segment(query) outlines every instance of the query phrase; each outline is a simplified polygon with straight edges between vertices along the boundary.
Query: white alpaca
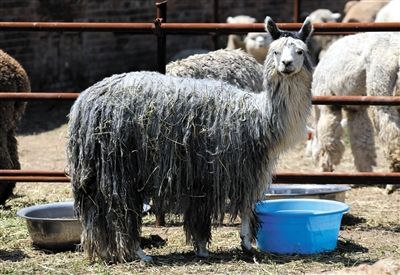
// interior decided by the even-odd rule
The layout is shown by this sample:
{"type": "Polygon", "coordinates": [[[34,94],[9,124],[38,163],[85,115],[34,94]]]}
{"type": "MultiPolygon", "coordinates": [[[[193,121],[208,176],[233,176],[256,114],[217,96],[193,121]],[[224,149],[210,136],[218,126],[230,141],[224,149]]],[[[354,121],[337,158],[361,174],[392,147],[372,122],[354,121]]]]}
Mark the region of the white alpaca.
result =
{"type": "Polygon", "coordinates": [[[346,23],[349,22],[372,22],[374,21],[379,10],[389,2],[389,0],[379,0],[375,1],[367,0],[359,0],[355,1],[348,1],[345,6],[344,11],[345,15],[342,21],[346,23]]]}
{"type": "MultiPolygon", "coordinates": [[[[242,35],[234,34],[230,34],[229,36],[228,34],[228,39],[226,49],[241,49],[245,51],[246,49],[244,41],[244,36],[242,35]]],[[[251,24],[256,22],[256,19],[252,17],[245,15],[238,15],[233,17],[231,16],[227,18],[226,22],[230,24],[251,24]]]]}
{"type": "MultiPolygon", "coordinates": [[[[399,77],[400,47],[400,33],[363,33],[342,38],[333,44],[328,50],[316,68],[313,77],[312,90],[313,96],[353,95],[386,96],[399,95],[400,83],[399,77]]],[[[381,141],[386,147],[386,155],[391,163],[391,171],[400,172],[400,116],[398,107],[380,106],[371,106],[373,124],[367,112],[367,107],[361,106],[341,106],[316,105],[316,131],[313,142],[313,157],[319,164],[323,171],[333,171],[335,166],[340,162],[344,150],[344,146],[341,140],[343,130],[341,125],[342,115],[342,109],[346,111],[351,149],[354,157],[354,163],[358,171],[372,171],[376,163],[376,157],[374,135],[374,127],[381,141]]]]}
{"type": "MultiPolygon", "coordinates": [[[[310,41],[310,50],[313,60],[314,64],[317,64],[324,54],[327,49],[332,43],[338,39],[338,35],[314,35],[310,41]]],[[[317,9],[308,16],[313,24],[316,23],[321,23],[338,22],[339,18],[341,17],[341,13],[334,13],[327,9],[317,9]]]]}
{"type": "Polygon", "coordinates": [[[166,212],[177,210],[183,213],[184,230],[188,241],[192,242],[197,255],[203,257],[208,256],[207,244],[211,239],[211,221],[222,222],[226,211],[234,218],[240,214],[242,221],[240,237],[243,249],[252,251],[251,241],[257,229],[257,220],[253,208],[256,202],[264,197],[264,193],[271,181],[278,156],[305,135],[305,126],[311,107],[311,91],[312,67],[306,43],[312,32],[311,22],[306,19],[301,30],[296,33],[281,31],[268,16],[265,21],[266,29],[274,39],[264,65],[264,93],[251,93],[221,81],[167,76],[152,72],[135,72],[111,76],[85,90],[74,103],[70,113],[67,153],[76,210],[83,225],[83,246],[90,258],[98,257],[107,262],[124,262],[133,260],[136,256],[145,261],[151,260],[140,247],[141,215],[144,199],[151,197],[163,205],[166,212]]]}
{"type": "Polygon", "coordinates": [[[400,22],[400,0],[392,0],[381,9],[379,11],[376,16],[375,21],[376,22],[400,22]]]}
{"type": "MultiPolygon", "coordinates": [[[[272,41],[271,37],[268,33],[256,32],[250,32],[244,37],[239,35],[233,34],[229,35],[226,49],[241,49],[243,50],[255,58],[259,63],[263,64],[267,54],[269,46],[272,41]]],[[[241,15],[233,17],[227,17],[227,23],[255,23],[257,19],[244,15],[241,15]]]]}

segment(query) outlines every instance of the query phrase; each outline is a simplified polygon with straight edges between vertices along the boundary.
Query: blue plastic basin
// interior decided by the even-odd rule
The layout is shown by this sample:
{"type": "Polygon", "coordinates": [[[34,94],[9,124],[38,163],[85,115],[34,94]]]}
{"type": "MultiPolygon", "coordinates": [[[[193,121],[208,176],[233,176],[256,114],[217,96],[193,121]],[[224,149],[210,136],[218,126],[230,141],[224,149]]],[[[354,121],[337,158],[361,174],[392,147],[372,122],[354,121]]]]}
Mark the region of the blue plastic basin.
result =
{"type": "Polygon", "coordinates": [[[258,202],[255,209],[261,224],[256,236],[257,246],[261,251],[284,254],[310,254],[333,251],[336,247],[342,216],[350,208],[344,203],[330,200],[312,199],[279,199],[258,202]]]}

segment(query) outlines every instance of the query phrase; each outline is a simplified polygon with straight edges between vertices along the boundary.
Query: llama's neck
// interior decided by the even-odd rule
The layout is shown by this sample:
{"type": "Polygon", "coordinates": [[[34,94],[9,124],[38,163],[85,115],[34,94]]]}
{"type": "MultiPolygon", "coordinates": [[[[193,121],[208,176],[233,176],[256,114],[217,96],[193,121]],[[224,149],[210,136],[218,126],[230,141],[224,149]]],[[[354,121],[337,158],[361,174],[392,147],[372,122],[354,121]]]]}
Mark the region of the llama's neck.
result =
{"type": "Polygon", "coordinates": [[[273,141],[273,148],[275,153],[280,153],[288,149],[294,145],[300,140],[306,138],[306,127],[307,119],[310,113],[311,107],[311,88],[312,72],[303,68],[300,72],[292,76],[284,77],[275,71],[265,75],[264,89],[266,89],[265,96],[266,98],[266,118],[267,128],[271,133],[271,141],[273,141]]]}

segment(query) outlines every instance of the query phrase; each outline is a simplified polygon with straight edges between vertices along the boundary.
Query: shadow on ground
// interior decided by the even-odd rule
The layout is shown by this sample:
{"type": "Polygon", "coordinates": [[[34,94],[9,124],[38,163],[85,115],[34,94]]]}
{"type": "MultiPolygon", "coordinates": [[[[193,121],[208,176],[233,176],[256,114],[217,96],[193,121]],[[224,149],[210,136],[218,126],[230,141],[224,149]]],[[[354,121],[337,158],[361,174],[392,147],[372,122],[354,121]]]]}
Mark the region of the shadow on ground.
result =
{"type": "Polygon", "coordinates": [[[15,250],[11,251],[1,250],[0,248],[0,261],[6,261],[17,262],[21,261],[26,258],[30,258],[25,253],[20,250],[15,250]]]}
{"type": "Polygon", "coordinates": [[[369,259],[364,262],[360,261],[360,259],[355,259],[351,257],[351,253],[367,253],[369,249],[349,240],[339,238],[337,247],[334,251],[327,253],[321,253],[310,255],[301,255],[297,254],[289,255],[284,255],[272,253],[256,252],[256,254],[247,254],[238,248],[223,251],[211,252],[209,258],[200,258],[196,256],[194,252],[176,252],[165,255],[153,255],[154,262],[152,264],[157,266],[162,265],[181,266],[195,264],[210,264],[233,262],[241,261],[249,263],[284,264],[300,260],[305,263],[310,262],[318,262],[326,264],[342,263],[345,266],[352,266],[356,264],[376,262],[379,259],[369,259]]]}
{"type": "Polygon", "coordinates": [[[38,134],[55,129],[68,122],[68,118],[67,116],[74,101],[56,101],[46,102],[29,102],[26,109],[25,113],[18,127],[17,133],[20,135],[25,135],[38,134]]]}

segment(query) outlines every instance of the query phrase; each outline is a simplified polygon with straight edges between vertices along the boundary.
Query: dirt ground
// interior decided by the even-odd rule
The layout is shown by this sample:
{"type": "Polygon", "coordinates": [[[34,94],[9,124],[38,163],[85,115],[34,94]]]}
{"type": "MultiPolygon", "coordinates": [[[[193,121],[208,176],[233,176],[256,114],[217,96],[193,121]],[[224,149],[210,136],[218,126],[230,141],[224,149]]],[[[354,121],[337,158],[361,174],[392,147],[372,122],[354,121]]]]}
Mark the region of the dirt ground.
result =
{"type": "MultiPolygon", "coordinates": [[[[162,228],[154,228],[154,216],[146,216],[143,231],[143,236],[157,235],[167,242],[159,247],[145,248],[146,252],[155,256],[155,263],[147,265],[139,262],[127,263],[110,266],[100,262],[91,263],[86,260],[84,252],[74,251],[54,253],[33,248],[24,221],[14,215],[17,210],[28,205],[72,199],[71,191],[68,183],[18,183],[14,197],[9,202],[9,207],[0,209],[0,274],[41,274],[45,273],[58,274],[118,274],[125,273],[144,274],[169,273],[188,274],[198,273],[205,274],[301,274],[311,272],[318,273],[355,266],[365,263],[372,264],[381,259],[390,258],[400,260],[400,190],[387,196],[381,186],[362,187],[352,188],[346,195],[346,202],[350,206],[350,210],[343,220],[337,249],[333,252],[310,256],[292,255],[280,255],[264,253],[255,257],[245,255],[240,251],[238,228],[239,221],[213,230],[213,239],[210,249],[212,255],[210,259],[203,260],[195,257],[190,246],[185,244],[183,231],[179,221],[162,228]]],[[[65,153],[67,113],[71,104],[52,105],[44,107],[32,105],[22,122],[18,136],[20,156],[22,169],[43,170],[65,170],[65,153]]],[[[310,158],[304,156],[304,142],[280,158],[277,172],[291,171],[304,172],[313,172],[317,171],[310,158]]],[[[336,171],[350,172],[354,170],[350,153],[347,147],[344,159],[336,171]]],[[[378,166],[375,171],[387,171],[388,165],[380,150],[378,150],[378,166]]]]}

